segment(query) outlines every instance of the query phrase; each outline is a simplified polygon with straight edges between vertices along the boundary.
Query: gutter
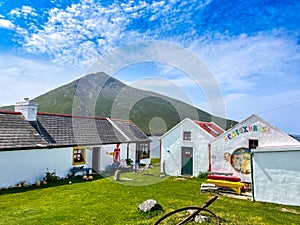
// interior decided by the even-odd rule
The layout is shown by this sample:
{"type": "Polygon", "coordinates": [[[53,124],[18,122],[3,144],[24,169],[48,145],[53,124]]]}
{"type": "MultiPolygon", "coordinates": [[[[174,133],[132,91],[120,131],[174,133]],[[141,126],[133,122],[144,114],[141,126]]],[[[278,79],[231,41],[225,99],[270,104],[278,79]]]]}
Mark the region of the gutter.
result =
{"type": "Polygon", "coordinates": [[[251,150],[254,153],[260,153],[277,152],[283,152],[296,151],[300,151],[300,146],[292,146],[288,147],[283,147],[275,148],[277,147],[271,148],[272,147],[268,148],[259,148],[251,150]]]}

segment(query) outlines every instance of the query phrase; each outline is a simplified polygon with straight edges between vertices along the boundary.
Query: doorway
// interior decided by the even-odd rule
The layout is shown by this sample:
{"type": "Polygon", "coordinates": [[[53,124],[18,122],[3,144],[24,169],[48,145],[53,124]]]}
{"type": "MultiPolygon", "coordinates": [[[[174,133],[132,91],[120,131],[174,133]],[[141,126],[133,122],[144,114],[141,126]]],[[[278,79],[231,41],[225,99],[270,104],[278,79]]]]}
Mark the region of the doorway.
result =
{"type": "Polygon", "coordinates": [[[100,147],[93,147],[92,150],[92,170],[97,173],[99,172],[99,167],[100,167],[99,163],[100,159],[100,147]]]}
{"type": "Polygon", "coordinates": [[[191,147],[182,147],[182,165],[181,174],[184,175],[193,175],[193,148],[191,147]]]}

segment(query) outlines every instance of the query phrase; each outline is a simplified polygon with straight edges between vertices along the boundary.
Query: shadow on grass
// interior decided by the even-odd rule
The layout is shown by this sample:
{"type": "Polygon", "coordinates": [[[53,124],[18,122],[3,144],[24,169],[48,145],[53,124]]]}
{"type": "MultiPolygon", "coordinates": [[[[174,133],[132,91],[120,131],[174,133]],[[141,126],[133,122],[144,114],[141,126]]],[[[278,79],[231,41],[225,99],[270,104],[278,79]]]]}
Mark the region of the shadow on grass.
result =
{"type": "Polygon", "coordinates": [[[0,196],[3,195],[9,194],[20,193],[34,190],[38,189],[42,189],[60,186],[65,185],[69,185],[71,181],[73,183],[71,184],[77,183],[92,182],[92,181],[101,179],[106,178],[99,174],[92,174],[93,178],[93,180],[89,181],[83,180],[81,175],[73,178],[63,178],[58,181],[45,184],[41,184],[40,186],[35,186],[37,185],[33,184],[28,187],[14,187],[0,190],[0,196]]]}

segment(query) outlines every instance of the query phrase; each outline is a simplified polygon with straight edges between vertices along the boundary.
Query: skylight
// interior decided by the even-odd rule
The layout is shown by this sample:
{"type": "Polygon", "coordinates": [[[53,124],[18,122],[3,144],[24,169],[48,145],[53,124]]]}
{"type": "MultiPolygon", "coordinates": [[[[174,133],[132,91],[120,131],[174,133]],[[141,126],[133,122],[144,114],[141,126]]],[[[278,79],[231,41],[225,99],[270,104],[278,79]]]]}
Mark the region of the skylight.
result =
{"type": "Polygon", "coordinates": [[[208,125],[210,124],[205,124],[203,125],[216,135],[220,135],[220,133],[216,130],[210,126],[208,125]]]}

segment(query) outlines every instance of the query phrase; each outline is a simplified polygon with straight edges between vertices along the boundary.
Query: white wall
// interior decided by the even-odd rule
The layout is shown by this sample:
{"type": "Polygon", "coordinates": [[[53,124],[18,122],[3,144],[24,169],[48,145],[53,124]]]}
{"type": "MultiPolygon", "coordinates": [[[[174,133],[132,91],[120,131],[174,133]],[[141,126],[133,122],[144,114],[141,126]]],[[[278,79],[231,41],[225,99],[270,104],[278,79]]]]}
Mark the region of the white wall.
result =
{"type": "MultiPolygon", "coordinates": [[[[67,177],[72,167],[73,147],[67,148],[39,149],[28,150],[6,151],[0,151],[0,187],[7,187],[11,185],[15,185],[23,181],[26,181],[30,183],[34,183],[39,180],[43,180],[47,167],[50,172],[56,171],[56,175],[60,177],[67,177]]],[[[105,152],[112,152],[116,146],[117,145],[110,145],[100,146],[99,163],[100,170],[104,170],[107,165],[111,165],[113,162],[113,157],[105,152]]],[[[92,167],[92,146],[88,146],[86,149],[86,160],[85,167],[92,167]]],[[[127,157],[127,144],[120,144],[120,159],[124,161],[127,157]]],[[[129,144],[129,156],[134,162],[135,156],[136,143],[129,144]]]]}
{"type": "Polygon", "coordinates": [[[211,142],[211,168],[212,172],[218,172],[233,173],[234,176],[239,177],[246,182],[251,182],[251,174],[242,174],[236,171],[231,165],[230,160],[226,160],[225,153],[232,154],[234,150],[239,148],[244,147],[248,148],[248,139],[254,139],[258,140],[258,144],[260,147],[273,146],[281,146],[296,145],[297,141],[291,138],[286,134],[268,124],[261,121],[257,121],[257,117],[254,117],[239,124],[233,129],[229,130],[219,137],[211,142]],[[235,131],[250,126],[253,128],[253,126],[257,126],[257,131],[253,130],[252,131],[248,128],[247,128],[248,132],[247,132],[236,134],[235,131]],[[227,138],[230,134],[231,139],[227,138]]]}
{"type": "Polygon", "coordinates": [[[56,174],[61,177],[66,177],[70,171],[70,169],[72,166],[72,148],[59,148],[55,149],[49,149],[29,150],[7,151],[0,151],[0,187],[7,187],[11,185],[15,185],[20,182],[25,180],[30,183],[34,183],[38,180],[42,180],[45,175],[46,169],[48,168],[50,172],[56,169],[56,174]]]}
{"type": "Polygon", "coordinates": [[[254,190],[254,200],[268,202],[290,205],[295,205],[300,206],[300,165],[299,161],[300,157],[300,148],[296,151],[289,151],[267,152],[255,152],[253,158],[253,178],[254,182],[253,186],[254,190]]]}
{"type": "Polygon", "coordinates": [[[172,176],[176,176],[181,175],[182,163],[181,155],[182,147],[193,147],[193,175],[198,176],[200,171],[208,171],[208,142],[213,138],[205,134],[203,130],[197,125],[193,122],[189,120],[183,120],[182,123],[175,127],[166,134],[161,137],[161,172],[165,172],[167,174],[172,176]],[[183,131],[191,131],[191,141],[183,141],[183,131]]]}
{"type": "Polygon", "coordinates": [[[86,162],[85,167],[93,168],[92,167],[92,156],[93,158],[92,151],[92,146],[91,148],[90,146],[86,148],[86,162]]]}

